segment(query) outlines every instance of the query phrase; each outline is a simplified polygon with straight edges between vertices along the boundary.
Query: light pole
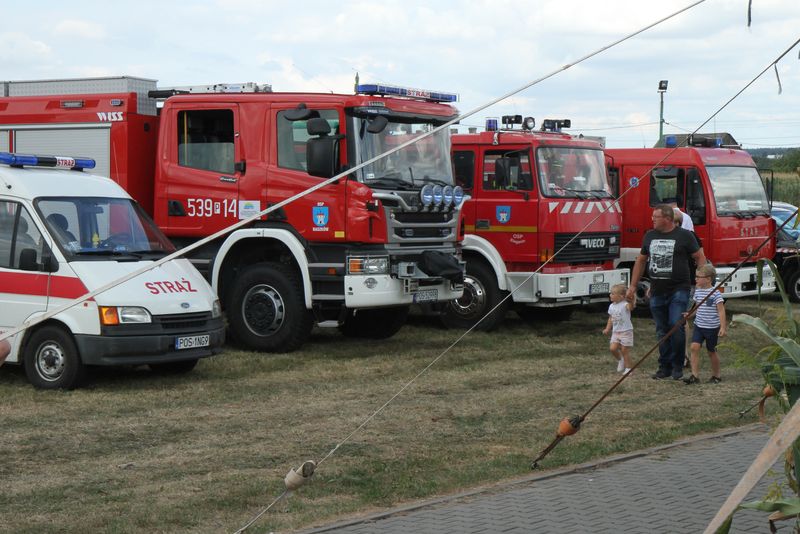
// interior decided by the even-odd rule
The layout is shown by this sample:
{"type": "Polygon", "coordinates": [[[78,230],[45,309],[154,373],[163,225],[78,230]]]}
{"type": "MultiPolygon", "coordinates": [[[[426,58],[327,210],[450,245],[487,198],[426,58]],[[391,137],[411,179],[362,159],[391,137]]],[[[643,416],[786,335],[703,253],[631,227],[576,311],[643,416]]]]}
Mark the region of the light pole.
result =
{"type": "Polygon", "coordinates": [[[664,120],[663,116],[664,102],[664,94],[667,90],[668,80],[660,80],[658,86],[658,92],[660,96],[660,110],[659,133],[659,143],[663,137],[663,130],[664,120]]]}

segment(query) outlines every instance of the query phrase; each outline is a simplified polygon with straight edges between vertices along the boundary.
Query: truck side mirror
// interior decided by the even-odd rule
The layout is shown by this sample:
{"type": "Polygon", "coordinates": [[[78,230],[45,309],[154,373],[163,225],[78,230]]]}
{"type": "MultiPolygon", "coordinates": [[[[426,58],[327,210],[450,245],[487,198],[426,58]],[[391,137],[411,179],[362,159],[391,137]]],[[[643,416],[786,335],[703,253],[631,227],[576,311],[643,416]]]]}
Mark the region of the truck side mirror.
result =
{"type": "Polygon", "coordinates": [[[329,135],[331,131],[330,125],[325,119],[319,118],[310,118],[307,123],[307,131],[310,135],[319,137],[313,137],[307,140],[306,145],[306,149],[307,171],[309,175],[325,178],[330,178],[336,174],[338,159],[338,143],[341,136],[335,135],[333,136],[329,135]]]}
{"type": "Polygon", "coordinates": [[[25,248],[20,251],[19,262],[19,269],[26,271],[40,271],[40,264],[36,261],[37,253],[35,249],[29,248],[25,248]]]}

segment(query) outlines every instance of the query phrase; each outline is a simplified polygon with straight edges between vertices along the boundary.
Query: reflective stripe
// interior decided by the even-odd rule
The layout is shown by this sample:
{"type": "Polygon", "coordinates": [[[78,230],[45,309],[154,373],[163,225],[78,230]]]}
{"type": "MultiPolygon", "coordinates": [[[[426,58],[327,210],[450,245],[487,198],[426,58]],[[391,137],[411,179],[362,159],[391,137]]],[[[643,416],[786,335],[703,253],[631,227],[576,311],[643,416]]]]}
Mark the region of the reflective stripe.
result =
{"type": "Polygon", "coordinates": [[[0,293],[40,296],[44,297],[48,296],[48,277],[49,279],[49,297],[54,298],[75,299],[89,292],[79,278],[51,275],[45,273],[13,272],[0,272],[0,293]]]}

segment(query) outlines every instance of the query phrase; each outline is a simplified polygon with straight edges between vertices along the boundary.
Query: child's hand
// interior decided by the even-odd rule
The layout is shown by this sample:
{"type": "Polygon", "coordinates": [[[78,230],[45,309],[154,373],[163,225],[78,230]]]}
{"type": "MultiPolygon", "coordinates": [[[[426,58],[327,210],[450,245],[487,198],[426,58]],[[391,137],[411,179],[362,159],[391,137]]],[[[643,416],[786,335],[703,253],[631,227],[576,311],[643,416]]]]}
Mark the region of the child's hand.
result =
{"type": "Polygon", "coordinates": [[[722,325],[719,332],[719,337],[723,337],[727,335],[726,334],[727,330],[725,325],[722,325]]]}
{"type": "Polygon", "coordinates": [[[606,335],[608,335],[610,331],[611,330],[607,327],[603,330],[603,334],[606,335]]]}

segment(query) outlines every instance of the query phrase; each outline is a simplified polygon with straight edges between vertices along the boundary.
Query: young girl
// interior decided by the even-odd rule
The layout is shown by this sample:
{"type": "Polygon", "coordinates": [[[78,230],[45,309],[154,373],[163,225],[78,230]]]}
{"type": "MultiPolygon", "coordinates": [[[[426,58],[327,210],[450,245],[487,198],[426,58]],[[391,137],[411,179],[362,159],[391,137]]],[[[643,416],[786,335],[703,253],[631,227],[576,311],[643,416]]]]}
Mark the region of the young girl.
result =
{"type": "Polygon", "coordinates": [[[628,373],[631,367],[630,350],[633,345],[633,326],[631,320],[631,313],[635,304],[625,299],[626,287],[623,283],[612,286],[609,294],[611,302],[608,309],[609,318],[603,333],[607,335],[611,332],[610,345],[610,352],[618,362],[617,367],[618,372],[628,373]]]}
{"type": "Polygon", "coordinates": [[[716,350],[718,338],[726,336],[726,315],[723,298],[719,291],[713,291],[713,282],[716,276],[715,268],[709,263],[696,268],[696,287],[693,297],[695,306],[708,295],[712,293],[702,306],[698,307],[696,312],[690,348],[691,354],[690,361],[692,375],[683,381],[688,385],[699,383],[699,352],[704,341],[711,361],[711,376],[708,383],[721,383],[721,371],[720,360],[716,350]]]}

